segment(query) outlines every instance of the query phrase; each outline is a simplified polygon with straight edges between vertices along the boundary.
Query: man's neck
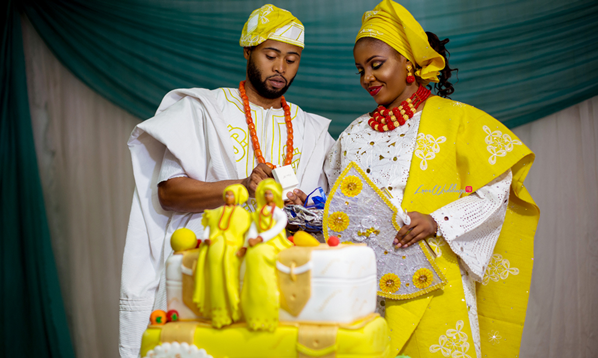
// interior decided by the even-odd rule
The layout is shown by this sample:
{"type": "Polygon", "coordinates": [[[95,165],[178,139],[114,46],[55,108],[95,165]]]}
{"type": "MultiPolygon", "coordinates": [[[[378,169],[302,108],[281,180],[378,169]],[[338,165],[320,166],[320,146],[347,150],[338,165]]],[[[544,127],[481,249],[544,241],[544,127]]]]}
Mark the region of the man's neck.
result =
{"type": "Polygon", "coordinates": [[[245,89],[247,97],[250,102],[262,107],[265,109],[274,108],[278,109],[282,107],[281,105],[281,101],[280,97],[275,99],[270,99],[262,97],[255,89],[251,84],[249,80],[245,80],[245,89]]]}

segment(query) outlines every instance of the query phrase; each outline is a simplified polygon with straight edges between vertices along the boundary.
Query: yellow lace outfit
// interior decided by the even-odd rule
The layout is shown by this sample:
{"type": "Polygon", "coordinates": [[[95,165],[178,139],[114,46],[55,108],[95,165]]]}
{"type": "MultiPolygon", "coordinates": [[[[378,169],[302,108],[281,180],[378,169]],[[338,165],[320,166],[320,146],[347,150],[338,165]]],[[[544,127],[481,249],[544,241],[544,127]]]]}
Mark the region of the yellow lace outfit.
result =
{"type": "Polygon", "coordinates": [[[248,197],[247,189],[239,183],[226,187],[225,192],[233,191],[235,198],[235,206],[223,206],[213,210],[205,210],[202,221],[211,241],[210,245],[203,243],[200,248],[195,275],[196,284],[193,299],[202,315],[212,320],[212,326],[218,328],[228,325],[239,320],[241,316],[239,305],[239,275],[241,260],[235,253],[243,246],[245,235],[251,224],[250,214],[239,205],[246,201],[248,197]]]}
{"type": "MultiPolygon", "coordinates": [[[[533,262],[533,240],[540,211],[522,184],[534,160],[534,154],[503,125],[487,114],[470,106],[437,97],[430,97],[425,104],[420,122],[419,133],[431,138],[443,138],[433,156],[412,160],[402,203],[403,210],[429,214],[461,197],[460,193],[445,193],[441,195],[415,195],[418,187],[449,186],[457,181],[461,189],[468,187],[468,193],[475,192],[510,169],[513,175],[507,211],[500,235],[494,250],[494,256],[503,266],[491,261],[485,275],[492,275],[494,271],[517,269],[518,275],[497,274],[477,285],[477,300],[482,357],[518,357],[529,292],[533,262]]],[[[432,292],[422,297],[406,300],[386,300],[386,316],[391,332],[391,351],[415,357],[459,357],[468,358],[476,356],[460,273],[458,256],[446,245],[439,245],[442,254],[435,260],[449,283],[443,289],[432,292]]],[[[437,74],[445,66],[442,57],[432,49],[422,28],[407,10],[393,1],[384,0],[371,11],[365,12],[357,38],[372,37],[383,41],[417,65],[416,75],[425,83],[438,82],[437,74]]]]}
{"type": "Polygon", "coordinates": [[[252,214],[255,227],[259,235],[265,240],[253,247],[248,247],[245,258],[246,268],[241,297],[241,307],[249,328],[253,330],[262,330],[273,331],[278,327],[279,296],[276,273],[276,260],[279,252],[294,245],[286,237],[285,227],[286,223],[286,214],[280,209],[283,205],[282,198],[282,187],[272,179],[267,179],[259,183],[256,192],[256,197],[258,204],[258,210],[252,214]],[[266,202],[264,196],[269,189],[274,196],[275,205],[270,206],[266,202]]]}

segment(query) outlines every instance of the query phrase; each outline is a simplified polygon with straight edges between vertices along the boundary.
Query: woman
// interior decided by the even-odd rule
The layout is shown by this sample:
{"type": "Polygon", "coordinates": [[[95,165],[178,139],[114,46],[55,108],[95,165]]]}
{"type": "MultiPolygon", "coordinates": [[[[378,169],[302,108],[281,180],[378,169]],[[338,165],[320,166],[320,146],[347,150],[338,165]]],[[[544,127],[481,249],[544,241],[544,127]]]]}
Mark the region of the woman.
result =
{"type": "MultiPolygon", "coordinates": [[[[354,49],[355,62],[362,85],[379,105],[375,110],[356,119],[341,135],[328,156],[326,167],[329,182],[334,182],[349,162],[356,162],[375,184],[391,192],[395,203],[408,213],[411,222],[402,226],[395,239],[396,252],[425,238],[437,255],[436,262],[449,282],[444,288],[414,299],[381,301],[391,332],[392,351],[415,357],[440,356],[451,357],[514,356],[518,354],[525,313],[532,266],[533,236],[540,212],[522,184],[535,156],[503,125],[485,113],[470,106],[443,98],[455,91],[448,80],[451,75],[445,45],[449,40],[440,41],[433,33],[426,33],[406,9],[390,0],[385,0],[364,14],[354,49]],[[426,86],[433,82],[439,96],[432,95],[426,86]]],[[[377,260],[393,259],[394,255],[384,255],[377,260]]]]}
{"type": "Polygon", "coordinates": [[[245,259],[246,269],[243,283],[241,304],[243,312],[249,328],[253,330],[259,330],[274,331],[278,325],[279,296],[275,269],[277,256],[279,252],[294,245],[286,237],[285,229],[287,222],[287,215],[283,212],[282,187],[273,179],[265,179],[258,184],[256,191],[256,197],[258,209],[253,215],[252,232],[258,236],[248,240],[249,247],[246,253],[245,259]]]}
{"type": "Polygon", "coordinates": [[[248,200],[248,191],[242,184],[234,184],[225,188],[224,193],[225,205],[213,210],[205,210],[202,220],[205,230],[203,235],[205,239],[201,246],[197,263],[195,291],[193,299],[202,315],[212,320],[212,326],[218,328],[228,325],[239,320],[241,316],[239,305],[239,273],[241,260],[236,254],[243,245],[246,234],[251,224],[250,214],[240,206],[248,200]]]}

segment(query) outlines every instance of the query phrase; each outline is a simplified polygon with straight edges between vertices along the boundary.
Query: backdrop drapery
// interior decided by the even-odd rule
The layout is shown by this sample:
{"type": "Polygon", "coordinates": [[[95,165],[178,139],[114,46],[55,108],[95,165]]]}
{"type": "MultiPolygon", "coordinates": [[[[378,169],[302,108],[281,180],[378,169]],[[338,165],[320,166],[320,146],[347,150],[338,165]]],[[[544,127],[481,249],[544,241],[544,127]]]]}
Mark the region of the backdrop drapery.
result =
{"type": "MultiPolygon", "coordinates": [[[[252,1],[88,0],[50,1],[45,0],[26,0],[24,11],[49,47],[72,72],[97,92],[140,118],[151,117],[162,96],[172,88],[237,86],[244,77],[246,63],[238,43],[243,24],[252,10],[263,5],[264,1],[252,1]]],[[[450,37],[451,65],[461,70],[454,99],[482,108],[511,127],[538,119],[598,94],[598,46],[591,46],[598,42],[598,2],[591,0],[562,2],[539,0],[515,1],[494,0],[481,2],[408,0],[401,2],[421,23],[425,30],[437,33],[440,38],[450,37]]],[[[353,44],[364,11],[372,9],[379,0],[288,1],[276,1],[276,5],[289,10],[304,22],[306,47],[303,54],[299,73],[287,97],[305,109],[334,119],[331,134],[336,137],[354,118],[372,108],[372,101],[359,85],[352,55],[353,44]]]]}
{"type": "MultiPolygon", "coordinates": [[[[32,100],[36,137],[40,163],[52,237],[71,326],[78,356],[115,356],[117,282],[124,236],[122,220],[126,221],[130,198],[126,165],[129,156],[122,144],[135,120],[82,86],[64,69],[60,69],[64,82],[58,86],[55,77],[43,77],[46,85],[30,91],[47,97],[39,102],[32,100]],[[47,132],[50,121],[61,132],[48,149],[47,132]],[[82,134],[94,144],[95,153],[83,150],[90,142],[75,138],[82,134]],[[119,130],[99,137],[99,131],[113,126],[119,130]],[[125,124],[108,121],[122,119],[125,124]],[[116,158],[118,168],[110,164],[116,158]]],[[[163,94],[175,87],[197,86],[202,87],[235,86],[243,76],[245,62],[237,43],[241,27],[251,10],[264,4],[256,1],[52,1],[30,0],[19,3],[56,56],[82,81],[105,98],[143,119],[151,116],[163,94]]],[[[420,20],[425,29],[436,32],[441,38],[450,37],[451,64],[461,70],[453,98],[480,107],[512,126],[528,122],[596,95],[597,30],[597,4],[592,1],[534,1],[438,2],[413,0],[401,2],[420,20]]],[[[308,1],[280,1],[275,4],[293,11],[306,24],[308,45],[302,59],[301,70],[287,97],[304,108],[335,119],[331,133],[338,134],[356,115],[372,108],[373,102],[358,85],[350,49],[363,11],[373,8],[377,1],[308,1]]],[[[35,221],[22,214],[4,228],[15,227],[40,241],[22,241],[18,250],[3,232],[3,270],[28,272],[36,260],[49,279],[27,275],[33,287],[21,290],[30,293],[40,286],[50,291],[58,287],[51,277],[53,263],[22,251],[27,246],[49,253],[49,240],[40,208],[41,194],[38,189],[24,190],[25,183],[37,180],[37,174],[30,170],[24,182],[22,172],[33,159],[28,115],[21,106],[13,117],[3,115],[23,101],[23,77],[15,90],[4,74],[18,79],[18,69],[24,65],[15,48],[19,25],[9,0],[3,34],[2,122],[0,127],[2,208],[22,208],[35,213],[35,221]],[[27,198],[15,206],[4,205],[18,193],[27,198]],[[8,146],[19,149],[28,156],[18,156],[8,146]],[[39,227],[32,233],[32,221],[39,227]]],[[[535,330],[525,335],[536,344],[527,356],[568,356],[591,357],[597,353],[596,343],[587,338],[597,329],[586,313],[596,311],[588,299],[596,297],[594,255],[589,233],[595,232],[595,223],[585,220],[576,232],[577,245],[575,253],[583,278],[555,246],[547,245],[545,266],[558,261],[562,276],[542,278],[540,287],[567,281],[566,287],[584,287],[576,304],[561,308],[568,301],[561,291],[534,291],[539,273],[534,276],[529,314],[549,311],[552,317],[578,318],[567,326],[567,334],[560,336],[565,328],[546,325],[546,317],[527,320],[535,330]],[[581,346],[571,347],[572,333],[581,346]]],[[[45,326],[39,324],[39,333],[51,337],[40,356],[71,356],[55,348],[69,340],[55,301],[40,299],[41,311],[59,313],[45,316],[45,326]]],[[[538,147],[526,142],[538,154],[537,167],[544,152],[546,161],[556,167],[567,164],[563,153],[555,159],[546,142],[535,139],[538,147]]],[[[585,215],[597,212],[588,196],[562,196],[569,208],[583,207],[585,215]]],[[[596,112],[588,111],[574,128],[579,139],[596,126],[596,112]]],[[[560,142],[563,127],[555,126],[545,134],[560,142]]],[[[2,283],[21,288],[25,285],[17,274],[2,283]]],[[[10,326],[12,336],[28,337],[32,332],[10,326]]],[[[570,182],[559,177],[552,185],[558,191],[570,182]]],[[[529,189],[536,197],[553,195],[552,191],[529,189]]],[[[546,240],[554,244],[559,238],[547,231],[546,240]]],[[[37,75],[47,76],[49,69],[42,66],[37,75]]],[[[583,163],[595,172],[595,163],[583,163]]],[[[19,308],[32,309],[21,301],[19,308]]],[[[561,116],[560,122],[575,122],[561,116]]],[[[568,151],[573,157],[581,150],[568,151]]]]}
{"type": "Polygon", "coordinates": [[[36,159],[28,99],[20,16],[14,9],[13,1],[9,0],[0,15],[3,21],[0,76],[2,85],[0,92],[0,263],[1,270],[0,287],[0,355],[6,357],[74,357],[66,320],[52,249],[36,159]]]}

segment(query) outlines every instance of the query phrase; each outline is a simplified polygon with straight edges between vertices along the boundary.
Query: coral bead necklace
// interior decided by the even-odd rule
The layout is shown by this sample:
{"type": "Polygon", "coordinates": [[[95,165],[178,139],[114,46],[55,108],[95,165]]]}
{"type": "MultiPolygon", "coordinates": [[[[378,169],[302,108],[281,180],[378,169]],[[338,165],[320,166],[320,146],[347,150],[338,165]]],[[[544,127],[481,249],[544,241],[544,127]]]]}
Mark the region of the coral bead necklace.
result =
{"type": "MultiPolygon", "coordinates": [[[[276,168],[272,163],[266,162],[261,151],[255,127],[251,115],[251,111],[248,98],[245,89],[245,81],[241,81],[239,85],[239,91],[243,101],[246,120],[251,138],[253,149],[258,162],[267,164],[272,169],[276,168]]],[[[293,152],[293,132],[290,108],[285,99],[284,96],[281,96],[281,103],[284,110],[285,118],[285,122],[287,130],[286,153],[284,164],[284,166],[292,164],[293,152]]]]}
{"type": "Polygon", "coordinates": [[[402,101],[400,105],[391,109],[387,109],[381,105],[373,112],[373,116],[369,119],[368,124],[376,131],[382,132],[391,131],[400,126],[404,125],[408,119],[412,118],[420,104],[424,102],[430,95],[431,91],[425,87],[420,85],[417,91],[409,98],[404,101],[402,101]]]}

